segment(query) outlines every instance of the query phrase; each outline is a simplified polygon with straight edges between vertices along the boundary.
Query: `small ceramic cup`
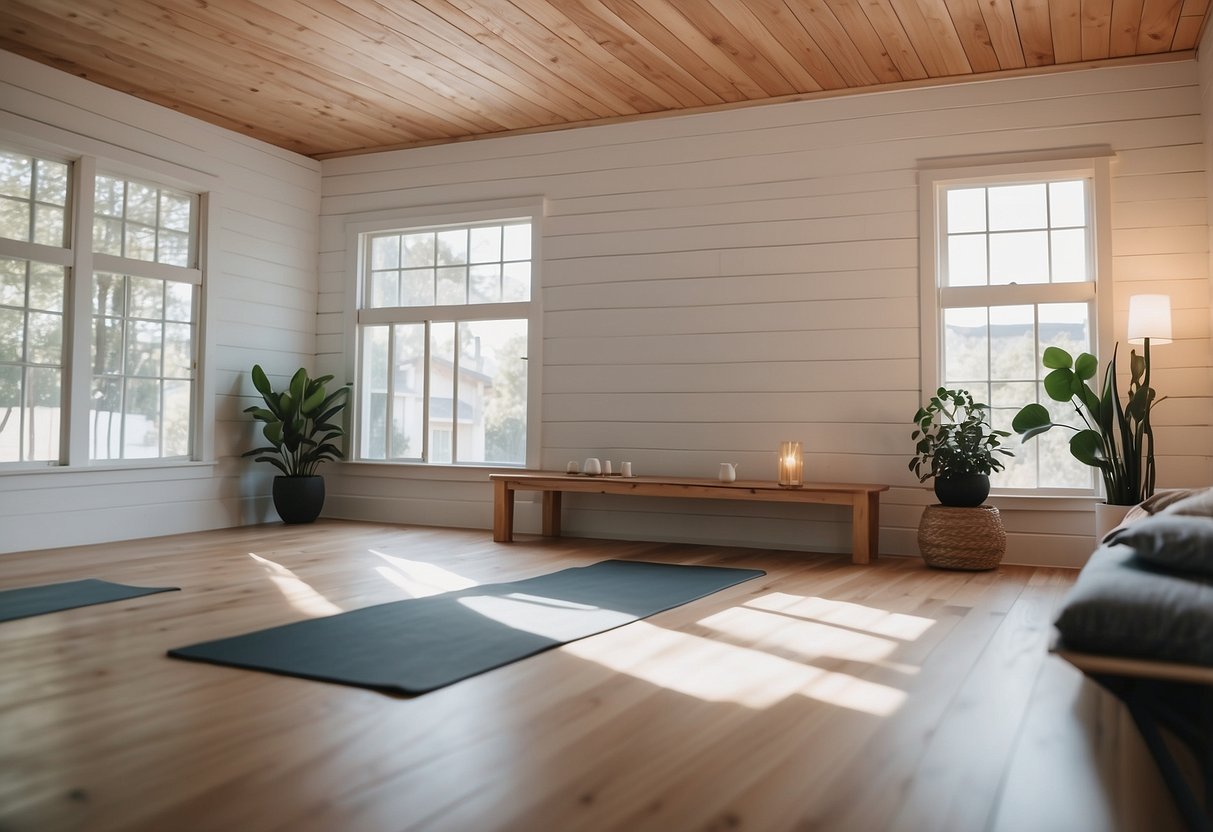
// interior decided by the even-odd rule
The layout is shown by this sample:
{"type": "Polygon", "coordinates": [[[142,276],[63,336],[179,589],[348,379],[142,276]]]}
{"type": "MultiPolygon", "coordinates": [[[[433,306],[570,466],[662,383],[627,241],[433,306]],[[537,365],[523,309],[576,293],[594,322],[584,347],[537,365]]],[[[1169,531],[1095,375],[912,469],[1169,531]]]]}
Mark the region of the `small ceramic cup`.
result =
{"type": "Polygon", "coordinates": [[[596,458],[587,458],[583,464],[583,471],[586,475],[595,476],[601,475],[602,471],[600,460],[596,458]]]}
{"type": "Polygon", "coordinates": [[[629,460],[621,463],[621,475],[624,477],[633,477],[632,468],[632,464],[629,460]]]}
{"type": "Polygon", "coordinates": [[[604,460],[602,467],[602,473],[609,476],[613,474],[612,464],[610,460],[604,460]]]}
{"type": "Polygon", "coordinates": [[[571,474],[576,474],[580,471],[578,462],[576,460],[572,460],[567,463],[566,468],[566,473],[571,474]]]}

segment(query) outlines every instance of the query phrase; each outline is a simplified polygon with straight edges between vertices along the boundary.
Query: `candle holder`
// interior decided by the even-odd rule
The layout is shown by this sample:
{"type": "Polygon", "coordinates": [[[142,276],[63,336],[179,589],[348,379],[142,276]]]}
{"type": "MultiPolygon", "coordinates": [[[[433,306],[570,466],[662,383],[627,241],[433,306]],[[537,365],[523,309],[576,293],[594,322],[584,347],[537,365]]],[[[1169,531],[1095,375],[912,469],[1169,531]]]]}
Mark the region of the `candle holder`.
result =
{"type": "Polygon", "coordinates": [[[803,486],[803,454],[802,443],[797,441],[782,441],[779,447],[778,478],[778,485],[782,487],[797,488],[803,486]]]}

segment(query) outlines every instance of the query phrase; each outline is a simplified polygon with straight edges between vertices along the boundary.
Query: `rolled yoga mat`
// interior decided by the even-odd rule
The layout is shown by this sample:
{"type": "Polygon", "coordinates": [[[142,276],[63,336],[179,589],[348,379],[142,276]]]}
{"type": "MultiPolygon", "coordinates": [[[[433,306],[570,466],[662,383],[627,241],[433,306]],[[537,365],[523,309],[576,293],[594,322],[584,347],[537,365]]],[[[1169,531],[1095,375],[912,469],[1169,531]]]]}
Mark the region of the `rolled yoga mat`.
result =
{"type": "Polygon", "coordinates": [[[765,574],[761,570],[610,560],[588,566],[571,568],[520,581],[479,586],[432,596],[398,601],[171,650],[169,656],[408,694],[427,692],[557,646],[627,624],[765,574]]]}
{"type": "Polygon", "coordinates": [[[35,616],[74,608],[99,604],[169,591],[178,591],[177,587],[141,587],[119,584],[97,579],[84,579],[68,582],[0,591],[0,622],[35,616]]]}

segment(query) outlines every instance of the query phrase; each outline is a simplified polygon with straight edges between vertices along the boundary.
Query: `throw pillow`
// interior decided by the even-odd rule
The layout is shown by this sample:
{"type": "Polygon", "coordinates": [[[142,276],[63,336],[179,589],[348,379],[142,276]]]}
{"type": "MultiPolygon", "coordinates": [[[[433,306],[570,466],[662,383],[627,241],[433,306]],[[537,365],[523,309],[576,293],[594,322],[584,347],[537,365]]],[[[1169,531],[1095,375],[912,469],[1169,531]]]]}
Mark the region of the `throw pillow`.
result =
{"type": "Polygon", "coordinates": [[[1158,513],[1164,514],[1195,516],[1213,518],[1213,487],[1200,490],[1185,498],[1171,504],[1158,513]]]}
{"type": "Polygon", "coordinates": [[[1213,577],[1213,518],[1160,514],[1115,531],[1106,542],[1111,545],[1120,544],[1130,546],[1139,560],[1160,569],[1196,573],[1213,577]]]}
{"type": "Polygon", "coordinates": [[[1205,491],[1205,488],[1183,488],[1179,489],[1169,489],[1159,490],[1138,505],[1150,515],[1159,513],[1178,502],[1205,491]]]}

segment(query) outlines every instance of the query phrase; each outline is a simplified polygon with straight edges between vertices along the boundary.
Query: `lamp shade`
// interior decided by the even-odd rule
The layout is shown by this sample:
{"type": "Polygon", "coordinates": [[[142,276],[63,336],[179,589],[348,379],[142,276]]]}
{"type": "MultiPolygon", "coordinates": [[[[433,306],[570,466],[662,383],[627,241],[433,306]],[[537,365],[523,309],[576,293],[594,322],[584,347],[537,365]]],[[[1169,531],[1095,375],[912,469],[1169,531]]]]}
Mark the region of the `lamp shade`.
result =
{"type": "Polygon", "coordinates": [[[1142,344],[1147,337],[1154,344],[1167,344],[1172,342],[1171,308],[1169,296],[1158,294],[1144,294],[1130,296],[1129,307],[1127,340],[1132,344],[1142,344]]]}

